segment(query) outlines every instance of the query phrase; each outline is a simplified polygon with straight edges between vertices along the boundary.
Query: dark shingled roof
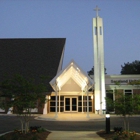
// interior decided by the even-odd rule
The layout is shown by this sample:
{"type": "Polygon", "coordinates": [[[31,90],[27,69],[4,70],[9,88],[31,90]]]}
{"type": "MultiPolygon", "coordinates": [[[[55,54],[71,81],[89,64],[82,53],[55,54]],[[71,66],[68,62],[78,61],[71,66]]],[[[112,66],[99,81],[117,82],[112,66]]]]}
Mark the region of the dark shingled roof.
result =
{"type": "MultiPolygon", "coordinates": [[[[33,78],[37,81],[38,81],[40,76],[49,76],[47,83],[52,80],[57,73],[57,72],[61,58],[62,56],[63,58],[63,52],[65,47],[65,43],[66,39],[64,38],[45,38],[21,39],[16,39],[12,38],[14,39],[0,39],[0,81],[4,79],[5,75],[7,76],[11,76],[15,74],[20,74],[24,76],[25,77],[33,78]]],[[[48,90],[52,90],[51,88],[48,90]]]]}

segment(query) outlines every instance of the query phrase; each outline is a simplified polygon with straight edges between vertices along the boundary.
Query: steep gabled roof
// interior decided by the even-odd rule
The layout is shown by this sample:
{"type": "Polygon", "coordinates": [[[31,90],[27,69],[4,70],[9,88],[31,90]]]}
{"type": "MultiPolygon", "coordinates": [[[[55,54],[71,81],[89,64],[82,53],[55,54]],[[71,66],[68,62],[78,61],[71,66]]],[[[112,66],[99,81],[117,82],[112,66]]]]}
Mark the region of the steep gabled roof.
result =
{"type": "Polygon", "coordinates": [[[64,38],[32,38],[16,39],[12,38],[14,39],[0,39],[0,80],[3,80],[5,75],[10,76],[16,74],[20,74],[26,77],[34,78],[37,82],[38,82],[40,75],[49,77],[47,83],[62,69],[62,65],[66,39],[64,38]]]}
{"type": "Polygon", "coordinates": [[[66,67],[62,70],[50,81],[50,85],[52,86],[55,91],[56,89],[56,84],[60,91],[61,89],[61,88],[71,77],[81,88],[81,90],[84,90],[86,87],[87,85],[89,89],[93,86],[93,82],[91,78],[75,63],[73,59],[66,67]]]}

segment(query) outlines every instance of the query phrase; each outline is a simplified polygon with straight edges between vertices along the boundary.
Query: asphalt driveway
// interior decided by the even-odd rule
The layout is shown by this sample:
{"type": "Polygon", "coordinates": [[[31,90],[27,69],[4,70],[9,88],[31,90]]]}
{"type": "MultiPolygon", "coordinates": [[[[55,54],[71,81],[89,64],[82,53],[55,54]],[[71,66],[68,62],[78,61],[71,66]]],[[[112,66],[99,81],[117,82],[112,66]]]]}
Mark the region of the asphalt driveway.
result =
{"type": "MultiPolygon", "coordinates": [[[[51,131],[95,131],[104,130],[105,128],[105,121],[71,121],[46,121],[33,119],[36,117],[32,117],[30,122],[30,126],[41,126],[51,131]]],[[[0,133],[2,133],[16,129],[19,129],[20,127],[20,122],[18,118],[14,115],[0,115],[0,133]]],[[[139,133],[140,133],[140,117],[132,117],[129,119],[130,123],[130,130],[135,131],[139,133]]],[[[111,129],[113,129],[113,127],[117,127],[123,126],[123,119],[119,117],[113,117],[110,119],[111,123],[111,129]]]]}

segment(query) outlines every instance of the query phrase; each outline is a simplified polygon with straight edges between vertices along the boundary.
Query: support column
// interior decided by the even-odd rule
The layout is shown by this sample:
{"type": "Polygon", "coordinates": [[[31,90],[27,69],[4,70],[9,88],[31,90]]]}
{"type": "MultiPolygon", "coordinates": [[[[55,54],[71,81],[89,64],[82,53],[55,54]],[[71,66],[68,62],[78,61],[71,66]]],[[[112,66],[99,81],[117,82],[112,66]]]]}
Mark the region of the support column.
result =
{"type": "Polygon", "coordinates": [[[88,85],[86,88],[87,100],[87,118],[89,118],[89,95],[88,92],[89,94],[88,89],[88,85]]]}
{"type": "Polygon", "coordinates": [[[60,112],[60,90],[59,92],[59,114],[60,112]]]}
{"type": "Polygon", "coordinates": [[[13,107],[10,107],[8,110],[7,114],[13,114],[13,107]]]}
{"type": "MultiPolygon", "coordinates": [[[[13,114],[13,106],[9,108],[7,114],[13,114]]],[[[10,99],[13,100],[14,100],[14,98],[10,99]]]]}
{"type": "Polygon", "coordinates": [[[83,89],[82,91],[82,114],[83,112],[83,89]]]}
{"type": "Polygon", "coordinates": [[[58,116],[57,105],[58,98],[57,100],[58,91],[56,90],[55,94],[56,92],[56,96],[55,105],[56,103],[55,108],[55,118],[59,117],[58,116]]]}
{"type": "Polygon", "coordinates": [[[93,40],[94,56],[94,80],[95,86],[94,90],[95,96],[95,111],[96,115],[97,113],[101,114],[103,113],[102,110],[105,109],[105,95],[106,97],[105,92],[105,73],[104,68],[105,70],[104,63],[104,48],[103,31],[103,22],[102,17],[101,19],[98,15],[99,8],[97,7],[96,6],[95,10],[97,14],[96,18],[93,18],[93,40]]]}
{"type": "Polygon", "coordinates": [[[44,105],[43,114],[47,114],[47,108],[48,100],[48,96],[46,95],[45,99],[46,97],[46,101],[44,105]]]}

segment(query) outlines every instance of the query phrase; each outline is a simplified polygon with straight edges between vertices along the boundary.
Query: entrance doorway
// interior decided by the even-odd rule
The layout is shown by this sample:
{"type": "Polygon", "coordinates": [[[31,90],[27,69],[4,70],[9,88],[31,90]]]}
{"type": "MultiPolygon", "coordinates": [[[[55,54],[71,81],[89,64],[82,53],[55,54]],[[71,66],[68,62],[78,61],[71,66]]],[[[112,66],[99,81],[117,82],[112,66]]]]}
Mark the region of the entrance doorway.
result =
{"type": "Polygon", "coordinates": [[[76,97],[65,97],[65,101],[64,99],[65,103],[64,105],[65,111],[66,112],[77,112],[78,110],[78,98],[76,97]]]}

